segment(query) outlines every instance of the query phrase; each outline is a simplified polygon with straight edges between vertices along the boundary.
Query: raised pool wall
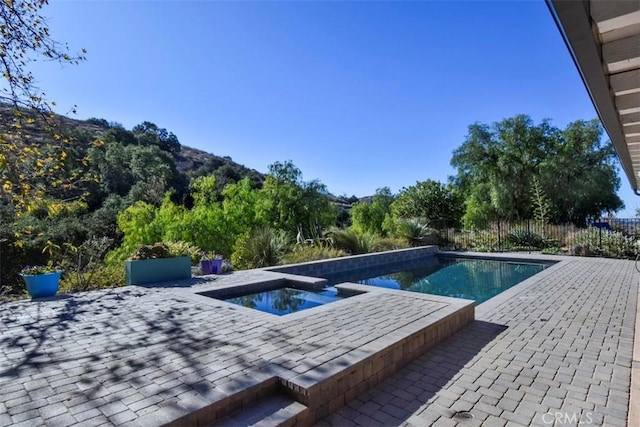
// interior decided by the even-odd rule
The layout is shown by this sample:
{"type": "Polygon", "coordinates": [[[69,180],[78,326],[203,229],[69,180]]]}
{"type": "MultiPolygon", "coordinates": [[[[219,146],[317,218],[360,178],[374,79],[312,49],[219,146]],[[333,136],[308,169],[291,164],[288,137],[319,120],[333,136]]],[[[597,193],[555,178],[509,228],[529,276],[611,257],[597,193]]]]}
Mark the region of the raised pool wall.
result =
{"type": "Polygon", "coordinates": [[[438,246],[425,246],[421,247],[402,249],[391,251],[373,253],[337,258],[328,259],[281,266],[268,267],[263,270],[276,272],[308,276],[317,277],[322,277],[354,270],[358,270],[383,264],[391,264],[409,261],[434,256],[438,251],[438,246]]]}

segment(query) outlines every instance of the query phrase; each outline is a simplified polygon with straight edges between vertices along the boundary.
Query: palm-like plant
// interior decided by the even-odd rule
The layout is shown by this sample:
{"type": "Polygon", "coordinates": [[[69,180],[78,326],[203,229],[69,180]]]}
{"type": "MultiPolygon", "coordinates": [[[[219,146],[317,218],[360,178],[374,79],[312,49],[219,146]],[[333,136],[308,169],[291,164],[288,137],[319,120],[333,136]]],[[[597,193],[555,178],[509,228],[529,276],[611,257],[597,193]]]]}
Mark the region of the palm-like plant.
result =
{"type": "Polygon", "coordinates": [[[395,232],[396,236],[403,239],[411,246],[420,246],[432,244],[437,244],[439,240],[438,231],[429,227],[429,223],[417,218],[404,218],[397,220],[395,227],[395,232]]]}
{"type": "Polygon", "coordinates": [[[269,227],[259,227],[240,237],[234,246],[234,253],[232,257],[233,264],[240,268],[259,268],[276,265],[280,262],[283,256],[287,251],[290,242],[286,233],[281,230],[275,230],[269,227]]]}

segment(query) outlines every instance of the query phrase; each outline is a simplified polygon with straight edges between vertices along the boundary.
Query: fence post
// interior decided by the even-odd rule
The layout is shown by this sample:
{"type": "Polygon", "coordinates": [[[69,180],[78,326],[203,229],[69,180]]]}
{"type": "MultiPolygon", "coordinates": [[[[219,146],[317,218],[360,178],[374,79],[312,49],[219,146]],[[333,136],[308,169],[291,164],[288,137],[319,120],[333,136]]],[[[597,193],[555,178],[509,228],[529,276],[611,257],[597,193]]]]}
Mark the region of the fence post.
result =
{"type": "Polygon", "coordinates": [[[602,247],[602,227],[599,227],[599,246],[601,250],[602,247]]]}
{"type": "Polygon", "coordinates": [[[498,249],[501,253],[502,252],[502,248],[501,229],[501,220],[498,220],[498,249]]]}
{"type": "Polygon", "coordinates": [[[449,229],[448,224],[446,219],[442,222],[444,222],[444,226],[446,235],[447,244],[451,244],[449,233],[449,229]]]}

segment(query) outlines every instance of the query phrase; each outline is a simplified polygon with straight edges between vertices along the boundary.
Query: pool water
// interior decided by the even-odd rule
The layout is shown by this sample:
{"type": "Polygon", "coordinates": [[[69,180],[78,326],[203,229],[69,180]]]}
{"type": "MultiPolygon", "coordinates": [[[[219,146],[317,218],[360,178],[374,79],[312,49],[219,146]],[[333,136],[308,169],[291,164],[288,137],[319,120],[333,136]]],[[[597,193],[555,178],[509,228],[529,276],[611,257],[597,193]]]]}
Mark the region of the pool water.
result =
{"type": "Polygon", "coordinates": [[[281,316],[333,302],[344,298],[338,295],[335,288],[329,288],[316,291],[309,291],[291,288],[281,288],[273,290],[259,292],[247,295],[224,299],[224,301],[240,305],[246,307],[281,316]]]}
{"type": "MultiPolygon", "coordinates": [[[[474,259],[435,257],[421,266],[408,268],[396,267],[391,273],[367,275],[364,271],[352,274],[351,278],[345,277],[340,277],[340,281],[352,281],[367,285],[431,294],[475,300],[479,304],[534,275],[549,266],[550,264],[474,259]]],[[[334,279],[331,283],[338,283],[334,279]]]]}

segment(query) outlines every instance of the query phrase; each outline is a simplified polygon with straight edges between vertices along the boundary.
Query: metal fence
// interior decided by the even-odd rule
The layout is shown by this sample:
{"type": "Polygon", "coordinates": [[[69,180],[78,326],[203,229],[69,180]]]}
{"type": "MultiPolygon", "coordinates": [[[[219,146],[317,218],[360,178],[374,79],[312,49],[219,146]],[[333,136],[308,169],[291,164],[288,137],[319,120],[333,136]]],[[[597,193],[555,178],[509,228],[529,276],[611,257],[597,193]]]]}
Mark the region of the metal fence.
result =
{"type": "Polygon", "coordinates": [[[550,224],[535,220],[517,221],[489,221],[482,223],[477,223],[472,227],[465,227],[450,221],[444,220],[430,221],[430,226],[438,231],[443,247],[451,249],[474,249],[487,251],[534,250],[549,248],[565,248],[571,246],[578,236],[586,230],[590,230],[589,235],[601,247],[603,236],[605,239],[613,233],[619,234],[629,239],[637,240],[640,229],[640,218],[606,218],[588,222],[585,226],[579,227],[573,224],[550,224]]]}

